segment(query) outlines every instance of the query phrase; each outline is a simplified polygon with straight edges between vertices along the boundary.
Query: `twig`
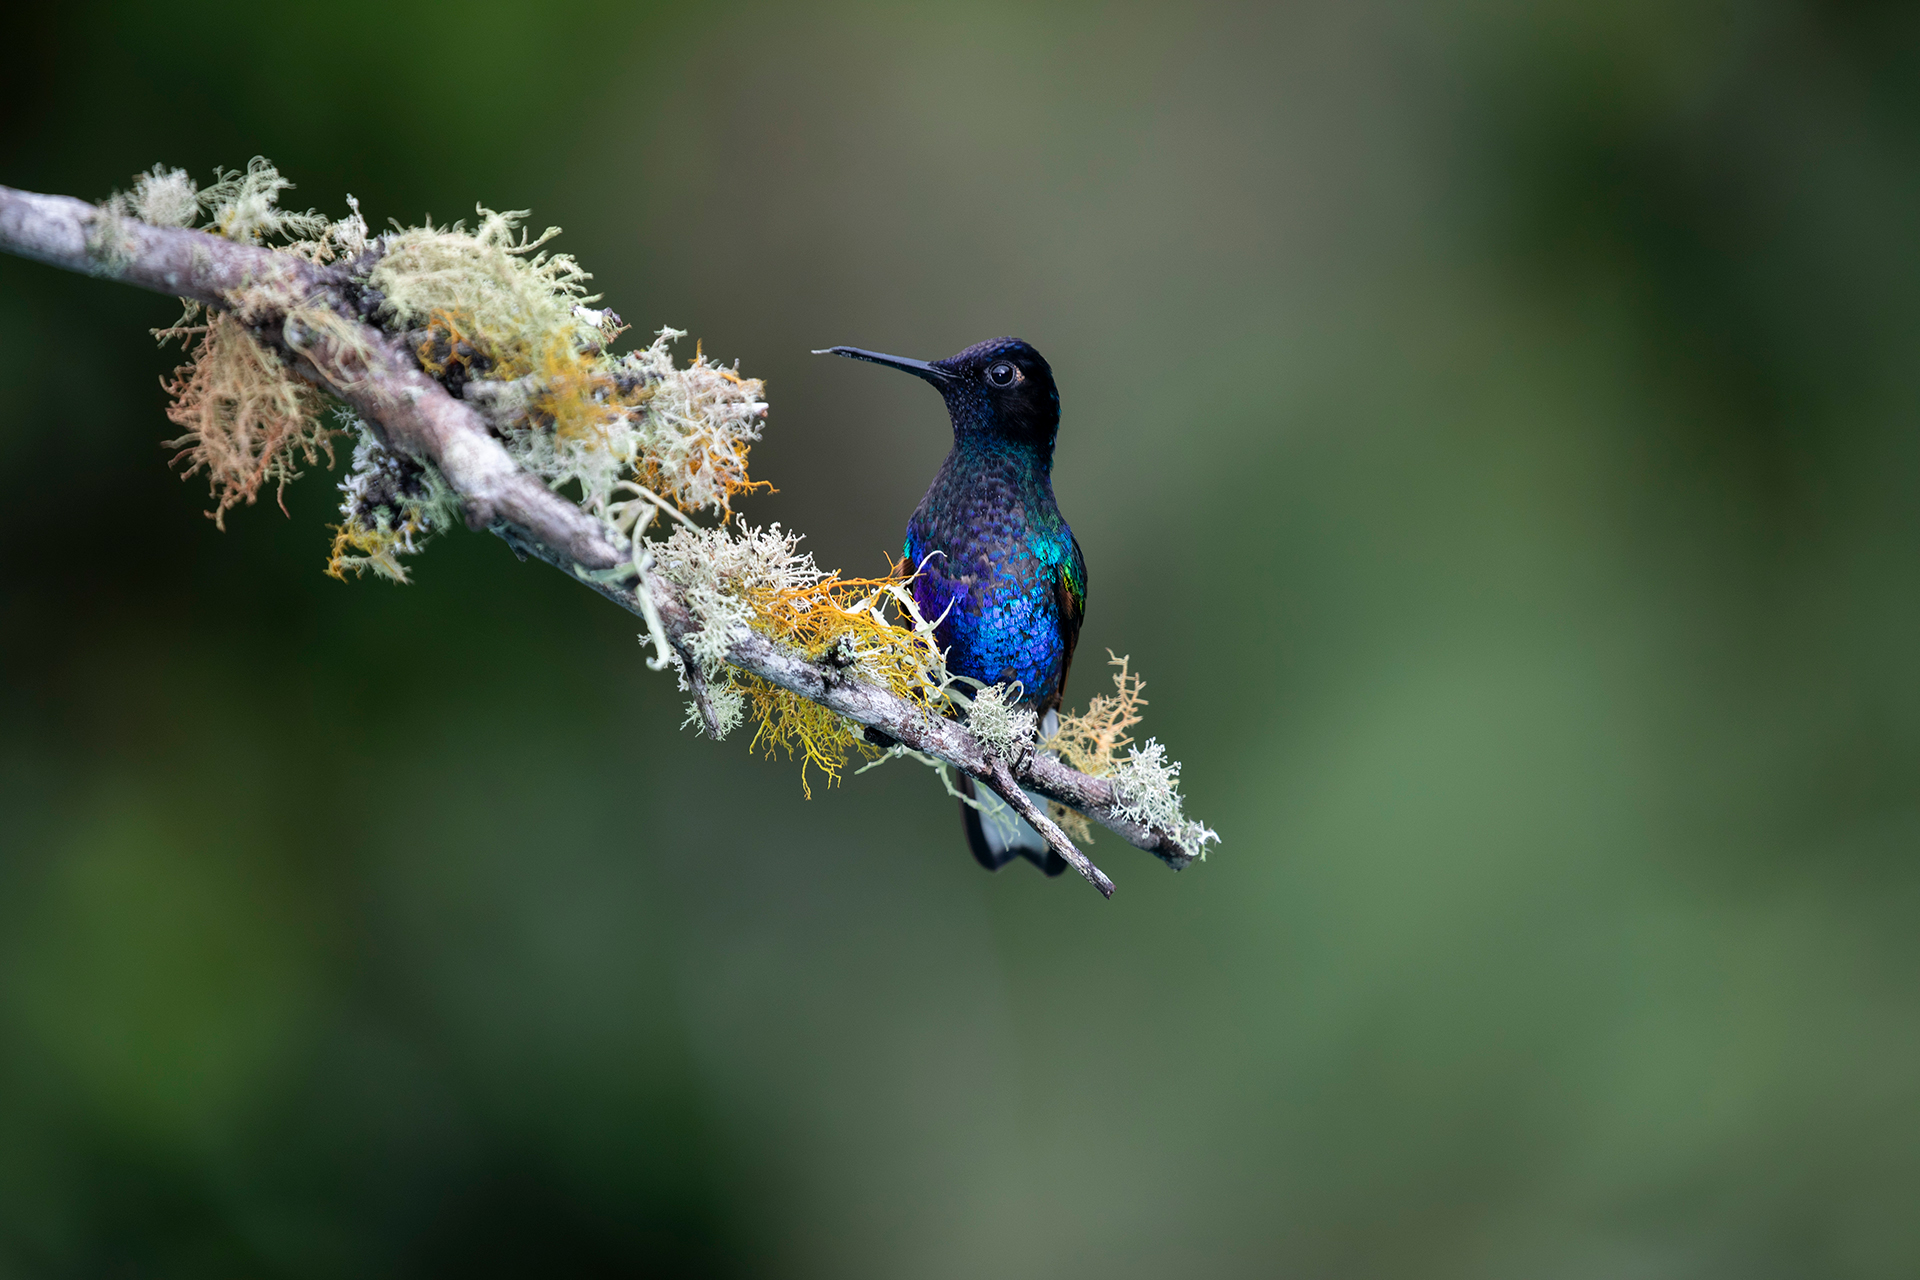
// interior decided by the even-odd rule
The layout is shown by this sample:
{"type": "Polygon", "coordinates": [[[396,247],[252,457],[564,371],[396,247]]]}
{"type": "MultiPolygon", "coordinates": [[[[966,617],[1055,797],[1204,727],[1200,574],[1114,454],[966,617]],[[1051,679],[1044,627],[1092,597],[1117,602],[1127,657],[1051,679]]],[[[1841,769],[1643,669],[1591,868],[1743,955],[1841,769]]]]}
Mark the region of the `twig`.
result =
{"type": "Polygon", "coordinates": [[[676,645],[676,651],[692,702],[699,716],[706,735],[717,742],[723,738],[723,729],[713,704],[707,680],[698,663],[682,648],[676,645]]]}
{"type": "MultiPolygon", "coordinates": [[[[364,321],[343,289],[354,263],[322,267],[290,254],[241,244],[204,232],[150,226],[73,199],[0,188],[0,251],[236,312],[260,339],[283,350],[301,374],[352,406],[395,450],[435,467],[462,501],[470,527],[496,532],[518,553],[542,559],[643,619],[651,613],[681,658],[706,730],[717,737],[719,724],[696,664],[684,659],[685,638],[699,629],[675,587],[651,574],[640,580],[633,570],[632,548],[612,544],[602,524],[519,467],[488,430],[485,419],[421,370],[406,345],[364,321]]],[[[1113,885],[1024,794],[1022,785],[1077,810],[1179,870],[1199,856],[1182,831],[1143,825],[1120,816],[1113,785],[1036,752],[1010,763],[959,722],[927,712],[907,699],[743,629],[730,644],[727,662],[889,736],[905,747],[950,764],[1001,795],[1105,896],[1113,885]]]]}
{"type": "Polygon", "coordinates": [[[1078,850],[1060,827],[1049,816],[1042,814],[1013,778],[1005,759],[997,754],[991,758],[991,771],[987,780],[990,786],[1071,865],[1106,897],[1110,898],[1115,890],[1112,881],[1078,850]]]}

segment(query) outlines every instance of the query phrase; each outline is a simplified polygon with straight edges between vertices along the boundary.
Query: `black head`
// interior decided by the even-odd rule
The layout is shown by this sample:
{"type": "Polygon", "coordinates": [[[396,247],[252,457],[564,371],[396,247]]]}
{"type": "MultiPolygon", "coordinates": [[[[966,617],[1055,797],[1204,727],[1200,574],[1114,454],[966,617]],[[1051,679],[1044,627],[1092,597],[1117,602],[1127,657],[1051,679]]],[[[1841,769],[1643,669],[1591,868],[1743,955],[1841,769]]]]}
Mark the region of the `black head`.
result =
{"type": "Polygon", "coordinates": [[[914,374],[933,384],[945,399],[956,433],[988,433],[1049,446],[1057,431],[1060,413],[1058,394],[1049,364],[1032,346],[1016,338],[1004,337],[981,342],[943,360],[926,362],[849,347],[834,347],[815,354],[833,354],[874,362],[914,374]]]}

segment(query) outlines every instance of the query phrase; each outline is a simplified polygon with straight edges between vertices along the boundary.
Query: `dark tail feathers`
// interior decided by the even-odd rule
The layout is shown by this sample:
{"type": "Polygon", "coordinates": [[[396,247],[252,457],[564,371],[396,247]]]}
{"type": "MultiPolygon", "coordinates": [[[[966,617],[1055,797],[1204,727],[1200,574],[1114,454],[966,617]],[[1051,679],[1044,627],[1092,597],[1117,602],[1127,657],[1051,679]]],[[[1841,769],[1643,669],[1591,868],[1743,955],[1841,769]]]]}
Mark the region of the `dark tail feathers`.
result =
{"type": "MultiPolygon", "coordinates": [[[[1043,838],[996,795],[984,788],[976,788],[972,779],[962,776],[961,786],[981,807],[977,808],[963,801],[960,807],[968,844],[978,862],[989,871],[996,871],[1018,856],[1030,861],[1049,877],[1060,875],[1069,865],[1043,838]]],[[[1037,807],[1044,809],[1047,800],[1029,793],[1037,807]]]]}

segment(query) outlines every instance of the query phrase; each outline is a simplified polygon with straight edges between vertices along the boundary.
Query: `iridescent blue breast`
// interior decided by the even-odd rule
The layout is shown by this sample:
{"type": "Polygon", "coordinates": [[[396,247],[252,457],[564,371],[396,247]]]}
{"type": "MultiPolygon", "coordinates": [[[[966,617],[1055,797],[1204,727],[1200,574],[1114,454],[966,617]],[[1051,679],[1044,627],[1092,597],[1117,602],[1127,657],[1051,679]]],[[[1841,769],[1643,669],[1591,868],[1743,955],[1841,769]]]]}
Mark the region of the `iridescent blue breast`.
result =
{"type": "Polygon", "coordinates": [[[1026,702],[1042,708],[1057,704],[1085,596],[1085,571],[1076,542],[1054,503],[1050,484],[1016,451],[975,449],[956,449],[910,522],[905,543],[906,558],[920,569],[913,588],[924,617],[942,618],[937,633],[952,672],[989,684],[1019,682],[1026,702]]]}

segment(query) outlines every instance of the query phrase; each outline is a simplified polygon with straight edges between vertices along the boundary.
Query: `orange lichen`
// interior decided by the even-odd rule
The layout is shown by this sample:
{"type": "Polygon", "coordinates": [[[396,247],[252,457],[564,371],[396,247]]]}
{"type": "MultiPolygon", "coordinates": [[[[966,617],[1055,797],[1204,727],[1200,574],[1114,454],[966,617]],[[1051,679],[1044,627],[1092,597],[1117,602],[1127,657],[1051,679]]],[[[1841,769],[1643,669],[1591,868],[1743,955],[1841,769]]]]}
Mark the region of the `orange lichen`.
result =
{"type": "Polygon", "coordinates": [[[188,345],[190,360],[162,384],[172,400],[166,415],[187,434],[165,443],[180,451],[172,461],[185,464],[183,478],[206,471],[216,507],[208,515],[224,530],[224,513],[242,502],[252,505],[264,483],[273,482],[282,507],[284,486],[299,475],[298,464],[316,464],[324,452],[329,467],[333,464],[332,436],[337,433],[320,420],[324,399],[310,386],[293,380],[279,357],[256,342],[239,320],[227,313],[213,313],[204,325],[181,325],[155,334],[163,339],[176,337],[188,345]]]}
{"type": "Polygon", "coordinates": [[[592,435],[605,442],[611,420],[626,410],[638,407],[654,395],[651,386],[637,385],[624,391],[597,353],[585,353],[562,343],[551,344],[540,360],[541,390],[533,402],[533,410],[560,440],[578,440],[592,435]]]}
{"type": "Polygon", "coordinates": [[[926,707],[938,693],[928,684],[928,674],[940,659],[929,635],[897,621],[914,576],[905,560],[891,564],[885,577],[841,579],[836,571],[816,582],[749,593],[756,629],[812,655],[827,655],[838,648],[848,662],[857,662],[863,675],[926,707]]]}
{"type": "MultiPolygon", "coordinates": [[[[672,477],[653,456],[649,455],[640,459],[635,473],[641,483],[669,498],[683,511],[696,512],[704,504],[694,499],[689,491],[691,486],[675,483],[672,477]]],[[[746,477],[744,462],[745,449],[740,449],[740,470],[736,474],[729,468],[724,470],[716,488],[722,496],[717,501],[723,513],[731,513],[731,500],[743,492],[779,492],[770,482],[752,480],[746,477]]],[[[702,464],[696,462],[694,470],[698,470],[702,464]]]]}
{"type": "MultiPolygon", "coordinates": [[[[932,641],[930,628],[901,625],[889,613],[917,621],[906,609],[913,574],[902,560],[880,578],[840,579],[836,573],[814,582],[748,592],[753,628],[816,658],[857,669],[861,675],[930,710],[943,689],[944,663],[932,641]]],[[[802,760],[802,786],[811,797],[807,768],[819,767],[830,786],[838,782],[853,753],[874,760],[882,751],[868,742],[859,726],[818,704],[751,675],[741,681],[757,729],[751,747],[763,749],[770,759],[777,747],[802,760]]]]}
{"type": "Polygon", "coordinates": [[[436,378],[443,378],[457,365],[468,378],[492,368],[495,363],[495,353],[482,351],[467,332],[463,317],[444,310],[435,311],[415,346],[415,356],[422,369],[436,378]],[[483,370],[477,371],[474,367],[476,360],[484,361],[483,370]]]}

